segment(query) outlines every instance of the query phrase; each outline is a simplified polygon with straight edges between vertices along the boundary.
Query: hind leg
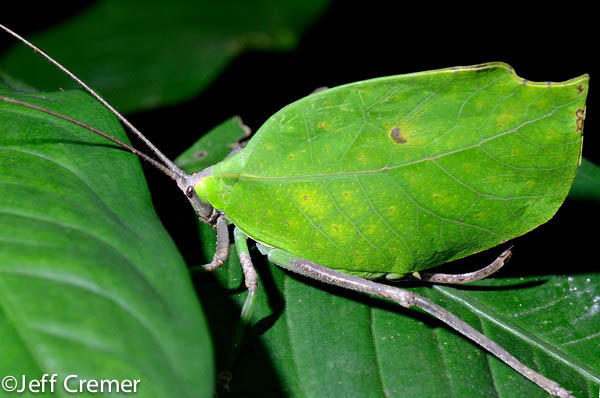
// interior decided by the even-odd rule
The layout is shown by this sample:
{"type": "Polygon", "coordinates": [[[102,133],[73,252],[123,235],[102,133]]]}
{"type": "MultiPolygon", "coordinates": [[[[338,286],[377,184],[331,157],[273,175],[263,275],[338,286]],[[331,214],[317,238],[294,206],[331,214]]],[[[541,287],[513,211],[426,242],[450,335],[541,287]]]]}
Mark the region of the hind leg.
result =
{"type": "Polygon", "coordinates": [[[519,373],[552,395],[560,397],[573,397],[569,392],[557,383],[525,365],[501,346],[490,339],[458,317],[426,298],[411,291],[346,274],[297,257],[291,253],[257,244],[260,251],[268,256],[269,260],[283,268],[298,274],[326,284],[336,286],[394,302],[406,308],[417,307],[444,323],[462,335],[478,344],[519,373]]]}
{"type": "MultiPolygon", "coordinates": [[[[512,255],[511,247],[498,256],[492,263],[487,266],[473,272],[459,274],[427,273],[415,272],[411,276],[422,281],[440,284],[463,284],[468,283],[486,278],[499,270],[509,260],[512,255]]],[[[406,274],[385,274],[386,279],[393,281],[406,277],[406,274]]]]}
{"type": "Polygon", "coordinates": [[[511,247],[506,250],[489,265],[473,272],[461,274],[425,273],[417,273],[413,274],[414,277],[423,281],[442,284],[462,284],[471,282],[486,278],[499,270],[509,260],[512,255],[511,247]]]}

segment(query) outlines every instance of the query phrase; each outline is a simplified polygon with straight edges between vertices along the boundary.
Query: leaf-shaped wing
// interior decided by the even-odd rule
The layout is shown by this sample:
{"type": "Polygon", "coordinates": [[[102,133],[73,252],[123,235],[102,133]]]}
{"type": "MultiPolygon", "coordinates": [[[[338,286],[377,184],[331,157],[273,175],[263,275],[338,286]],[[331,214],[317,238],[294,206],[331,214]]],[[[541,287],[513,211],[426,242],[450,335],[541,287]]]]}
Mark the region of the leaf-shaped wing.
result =
{"type": "Polygon", "coordinates": [[[284,108],[268,120],[242,152],[214,167],[209,200],[252,238],[329,267],[371,276],[389,272],[402,273],[424,269],[483,250],[530,231],[552,217],[568,193],[580,159],[588,77],[584,76],[562,83],[534,83],[519,78],[507,64],[493,63],[377,79],[355,83],[311,95],[284,108]]]}

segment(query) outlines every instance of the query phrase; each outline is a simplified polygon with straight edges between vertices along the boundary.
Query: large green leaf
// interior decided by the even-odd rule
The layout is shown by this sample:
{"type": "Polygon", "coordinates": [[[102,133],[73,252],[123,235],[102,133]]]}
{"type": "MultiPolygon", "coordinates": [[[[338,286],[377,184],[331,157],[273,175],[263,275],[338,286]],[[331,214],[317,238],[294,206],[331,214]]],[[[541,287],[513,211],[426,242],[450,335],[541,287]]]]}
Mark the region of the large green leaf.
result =
{"type": "MultiPolygon", "coordinates": [[[[85,81],[98,90],[121,112],[129,112],[177,102],[191,97],[210,84],[234,56],[249,48],[278,50],[291,48],[298,41],[300,32],[321,13],[328,1],[322,0],[279,1],[273,0],[239,0],[222,2],[190,0],[173,3],[156,0],[140,1],[99,1],[76,18],[30,38],[32,42],[65,65],[85,81]]],[[[51,66],[45,66],[40,56],[19,43],[0,60],[0,68],[42,90],[76,87],[74,83],[51,66]]]]}
{"type": "MultiPolygon", "coordinates": [[[[61,378],[74,373],[83,378],[141,379],[138,395],[143,397],[192,396],[211,396],[214,382],[212,350],[205,322],[181,257],[155,214],[139,163],[135,156],[108,144],[106,140],[70,123],[46,114],[16,105],[0,102],[0,334],[1,348],[0,375],[39,377],[45,373],[58,373],[61,378]]],[[[125,140],[125,134],[116,119],[104,108],[81,91],[69,91],[62,93],[24,94],[1,87],[0,94],[18,99],[66,114],[125,140]]],[[[63,389],[59,389],[57,396],[67,396],[63,389]]]]}
{"type": "MultiPolygon", "coordinates": [[[[437,322],[419,314],[295,277],[264,261],[257,251],[253,257],[260,275],[258,304],[241,352],[231,366],[233,336],[245,296],[241,270],[232,244],[230,259],[221,269],[198,278],[198,286],[216,343],[217,361],[223,396],[346,396],[350,397],[409,396],[499,396],[503,397],[546,396],[544,392],[493,357],[437,322]]],[[[573,273],[574,267],[557,274],[565,266],[555,252],[543,250],[550,246],[562,247],[566,251],[580,242],[579,234],[574,234],[568,222],[577,225],[584,212],[568,210],[558,214],[559,221],[534,233],[539,239],[521,241],[508,268],[520,276],[492,278],[464,287],[415,287],[415,291],[446,307],[513,353],[524,362],[572,390],[577,397],[598,397],[600,383],[600,274],[587,271],[573,273]]],[[[578,191],[587,192],[600,184],[600,178],[591,174],[598,167],[585,160],[575,183],[578,191]]],[[[210,226],[201,225],[202,244],[208,261],[214,252],[214,232],[210,226]]],[[[583,248],[570,256],[575,261],[584,261],[590,250],[583,248]]],[[[477,267],[486,257],[480,256],[471,262],[471,268],[477,267]]],[[[587,214],[590,223],[598,222],[598,216],[587,214]]],[[[207,136],[212,143],[217,139],[213,132],[207,136]]],[[[572,198],[581,198],[574,191],[572,198]]],[[[186,154],[192,160],[192,152],[186,154]]]]}

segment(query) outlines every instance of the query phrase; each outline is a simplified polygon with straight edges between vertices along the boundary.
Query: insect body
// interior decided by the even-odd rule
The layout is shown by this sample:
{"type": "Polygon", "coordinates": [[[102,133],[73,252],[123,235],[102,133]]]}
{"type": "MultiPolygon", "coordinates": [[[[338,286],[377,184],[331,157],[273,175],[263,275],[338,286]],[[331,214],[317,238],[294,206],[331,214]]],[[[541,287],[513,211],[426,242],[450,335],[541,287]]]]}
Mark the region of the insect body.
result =
{"type": "Polygon", "coordinates": [[[489,248],[525,233],[551,218],[565,198],[575,174],[581,152],[582,136],[577,126],[578,113],[584,106],[587,76],[550,86],[522,81],[506,64],[489,64],[371,80],[343,86],[312,95],[288,106],[269,119],[242,151],[205,171],[196,188],[199,196],[225,214],[239,228],[253,239],[331,268],[365,277],[374,277],[389,273],[404,274],[424,269],[489,248]]]}
{"type": "MultiPolygon", "coordinates": [[[[411,292],[365,279],[390,274],[407,274],[488,248],[529,230],[549,219],[566,196],[580,158],[587,76],[552,85],[524,82],[506,65],[497,63],[371,80],[327,90],[291,104],[268,120],[244,149],[198,174],[187,175],[146,141],[163,163],[157,166],[175,180],[202,220],[217,229],[217,251],[212,262],[201,268],[213,270],[225,262],[229,245],[228,224],[233,224],[237,250],[250,293],[242,311],[242,324],[248,323],[258,285],[245,240],[252,238],[272,261],[285,268],[320,281],[391,300],[405,307],[417,306],[483,346],[552,395],[570,396],[564,388],[520,363],[511,354],[441,307],[411,292]]],[[[32,108],[72,122],[68,117],[2,96],[1,100],[32,108]]],[[[141,134],[87,86],[78,81],[137,134],[141,134]]],[[[134,153],[140,152],[119,142],[134,153]]]]}

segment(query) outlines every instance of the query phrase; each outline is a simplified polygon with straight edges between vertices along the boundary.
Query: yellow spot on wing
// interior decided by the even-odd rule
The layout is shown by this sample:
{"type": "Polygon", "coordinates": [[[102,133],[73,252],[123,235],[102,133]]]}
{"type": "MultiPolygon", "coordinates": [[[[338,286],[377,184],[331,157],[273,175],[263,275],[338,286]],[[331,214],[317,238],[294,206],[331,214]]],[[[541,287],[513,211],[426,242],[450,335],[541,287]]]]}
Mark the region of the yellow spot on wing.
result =
{"type": "Polygon", "coordinates": [[[500,128],[503,126],[507,126],[515,122],[516,120],[516,115],[510,112],[505,112],[498,114],[498,115],[495,120],[496,120],[496,124],[500,126],[500,128]]]}
{"type": "Polygon", "coordinates": [[[317,186],[311,184],[307,184],[302,187],[295,193],[294,197],[298,207],[311,219],[315,222],[328,218],[332,214],[336,212],[336,211],[326,191],[317,186]]]}

